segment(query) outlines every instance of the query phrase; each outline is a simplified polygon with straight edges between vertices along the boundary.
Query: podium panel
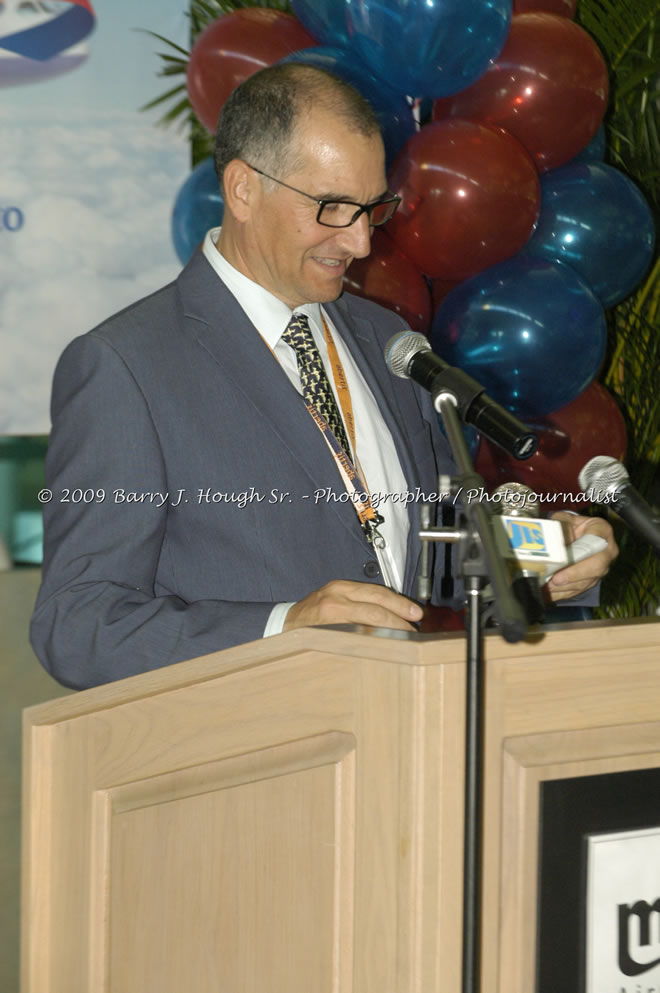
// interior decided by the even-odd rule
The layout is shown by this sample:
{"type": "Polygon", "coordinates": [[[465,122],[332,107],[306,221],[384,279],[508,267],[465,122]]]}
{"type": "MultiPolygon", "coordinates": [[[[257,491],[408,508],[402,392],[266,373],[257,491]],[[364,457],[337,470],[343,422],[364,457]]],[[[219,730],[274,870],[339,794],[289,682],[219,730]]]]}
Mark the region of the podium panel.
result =
{"type": "Polygon", "coordinates": [[[416,664],[420,647],[404,641],[327,630],[296,632],[82,693],[26,712],[23,993],[181,993],[289,993],[296,991],[404,993],[435,975],[433,989],[458,965],[454,953],[460,934],[460,899],[463,647],[460,637],[444,642],[445,664],[416,664]],[[437,940],[440,926],[449,947],[445,957],[437,940]]]}
{"type": "MultiPolygon", "coordinates": [[[[455,993],[461,986],[465,645],[462,634],[437,636],[338,629],[311,629],[292,632],[50,702],[24,712],[24,789],[22,993],[293,993],[455,993]]],[[[660,623],[582,623],[512,646],[493,635],[486,638],[486,685],[482,993],[531,993],[535,988],[541,785],[554,780],[660,766],[660,623]]]]}
{"type": "Polygon", "coordinates": [[[92,880],[112,879],[109,893],[101,888],[94,901],[104,939],[96,947],[96,987],[132,993],[152,988],[168,993],[188,989],[192,975],[197,989],[243,990],[268,988],[274,990],[341,988],[340,975],[351,963],[351,921],[354,854],[352,832],[355,783],[354,740],[351,735],[330,734],[101,791],[95,798],[100,863],[92,869],[92,880]],[[166,952],[180,944],[183,953],[173,957],[166,952]]]}
{"type": "MultiPolygon", "coordinates": [[[[542,795],[546,783],[660,767],[660,624],[654,621],[623,624],[587,624],[551,632],[538,646],[537,656],[523,660],[495,660],[488,668],[486,740],[486,823],[484,865],[483,990],[501,993],[562,993],[539,984],[537,955],[540,931],[544,924],[539,914],[539,890],[542,795]]],[[[574,915],[582,927],[582,907],[574,915]]],[[[574,936],[575,945],[583,941],[582,933],[574,936]]]]}

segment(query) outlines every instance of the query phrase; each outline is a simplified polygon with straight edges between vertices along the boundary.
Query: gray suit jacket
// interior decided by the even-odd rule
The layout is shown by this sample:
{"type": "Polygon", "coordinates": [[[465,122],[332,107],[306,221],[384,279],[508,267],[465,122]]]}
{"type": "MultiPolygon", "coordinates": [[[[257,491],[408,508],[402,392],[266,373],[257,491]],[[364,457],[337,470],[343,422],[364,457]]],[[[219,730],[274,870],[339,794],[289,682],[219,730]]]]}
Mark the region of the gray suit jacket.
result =
{"type": "MultiPolygon", "coordinates": [[[[376,560],[350,504],[333,499],[345,491],[319,431],[271,351],[199,252],[174,282],[71,343],[60,360],[54,379],[47,481],[54,498],[45,509],[44,575],[30,632],[38,656],[56,678],[72,687],[90,686],[260,638],[274,602],[298,600],[334,578],[380,583],[376,560]]],[[[404,325],[396,315],[370,302],[346,294],[327,309],[378,402],[395,443],[409,490],[437,491],[437,471],[450,472],[448,449],[427,396],[410,382],[392,377],[383,362],[383,344],[404,325]]],[[[404,591],[412,596],[419,560],[417,500],[409,505],[411,523],[404,591]]]]}

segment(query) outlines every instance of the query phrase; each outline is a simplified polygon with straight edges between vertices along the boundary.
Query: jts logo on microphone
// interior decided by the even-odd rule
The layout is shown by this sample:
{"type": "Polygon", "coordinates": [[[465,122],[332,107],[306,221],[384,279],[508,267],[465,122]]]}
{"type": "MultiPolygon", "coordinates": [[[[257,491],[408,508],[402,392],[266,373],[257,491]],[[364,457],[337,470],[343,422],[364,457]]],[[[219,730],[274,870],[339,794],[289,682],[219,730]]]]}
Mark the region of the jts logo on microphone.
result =
{"type": "Polygon", "coordinates": [[[511,547],[515,553],[525,553],[540,558],[548,559],[550,555],[545,538],[542,522],[538,521],[522,520],[518,518],[504,518],[508,537],[511,547]]]}
{"type": "Polygon", "coordinates": [[[567,564],[568,560],[562,525],[559,521],[538,518],[539,509],[536,495],[524,484],[512,482],[498,486],[490,496],[497,508],[496,521],[496,539],[503,555],[525,573],[536,573],[541,581],[545,582],[553,573],[567,564]]]}

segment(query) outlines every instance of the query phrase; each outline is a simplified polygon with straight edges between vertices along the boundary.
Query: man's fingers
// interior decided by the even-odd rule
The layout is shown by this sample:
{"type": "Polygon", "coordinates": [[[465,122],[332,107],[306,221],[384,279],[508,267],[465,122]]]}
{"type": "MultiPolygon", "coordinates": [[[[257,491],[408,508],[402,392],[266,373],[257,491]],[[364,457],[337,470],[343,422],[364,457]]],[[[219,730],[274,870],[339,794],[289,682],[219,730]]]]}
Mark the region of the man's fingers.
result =
{"type": "Polygon", "coordinates": [[[582,594],[592,587],[607,573],[612,562],[618,554],[618,548],[614,540],[611,525],[602,518],[573,515],[560,511],[552,517],[564,522],[569,531],[570,539],[575,540],[587,532],[604,538],[608,544],[603,551],[590,556],[575,564],[558,571],[548,582],[548,591],[554,602],[582,594]]]}
{"type": "Polygon", "coordinates": [[[555,602],[575,597],[586,592],[594,586],[598,582],[601,577],[598,576],[580,580],[571,577],[566,582],[553,585],[553,579],[548,582],[548,590],[551,600],[555,602]]]}
{"type": "Polygon", "coordinates": [[[334,581],[313,592],[290,608],[284,626],[284,631],[296,627],[327,624],[350,623],[407,630],[414,630],[413,624],[421,619],[423,612],[419,606],[406,598],[384,587],[371,584],[346,581],[334,581]]]}
{"type": "Polygon", "coordinates": [[[343,597],[350,601],[376,605],[405,619],[420,620],[423,612],[421,607],[406,597],[384,586],[373,584],[339,580],[330,583],[319,592],[326,592],[343,597]]]}
{"type": "Polygon", "coordinates": [[[558,571],[548,582],[548,587],[551,593],[561,593],[563,598],[567,595],[574,595],[578,592],[582,592],[594,585],[605,575],[609,568],[610,558],[605,552],[600,552],[574,565],[558,571]]]}

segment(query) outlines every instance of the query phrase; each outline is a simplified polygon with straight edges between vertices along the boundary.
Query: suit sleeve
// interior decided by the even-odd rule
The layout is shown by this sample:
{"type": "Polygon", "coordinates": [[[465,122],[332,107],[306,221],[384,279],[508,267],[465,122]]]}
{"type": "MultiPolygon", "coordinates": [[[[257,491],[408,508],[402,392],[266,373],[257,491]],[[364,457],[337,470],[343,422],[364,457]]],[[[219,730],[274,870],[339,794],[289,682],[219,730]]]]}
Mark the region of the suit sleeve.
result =
{"type": "Polygon", "coordinates": [[[202,655],[261,637],[273,604],[205,600],[187,603],[177,595],[155,595],[155,579],[166,526],[168,506],[128,504],[120,498],[138,486],[140,492],[167,493],[168,485],[163,455],[147,400],[121,356],[105,341],[90,334],[74,341],[64,353],[55,374],[52,403],[52,430],[46,464],[47,483],[54,496],[44,510],[44,566],[42,582],[31,625],[31,642],[45,668],[64,685],[82,689],[202,655]]]}

